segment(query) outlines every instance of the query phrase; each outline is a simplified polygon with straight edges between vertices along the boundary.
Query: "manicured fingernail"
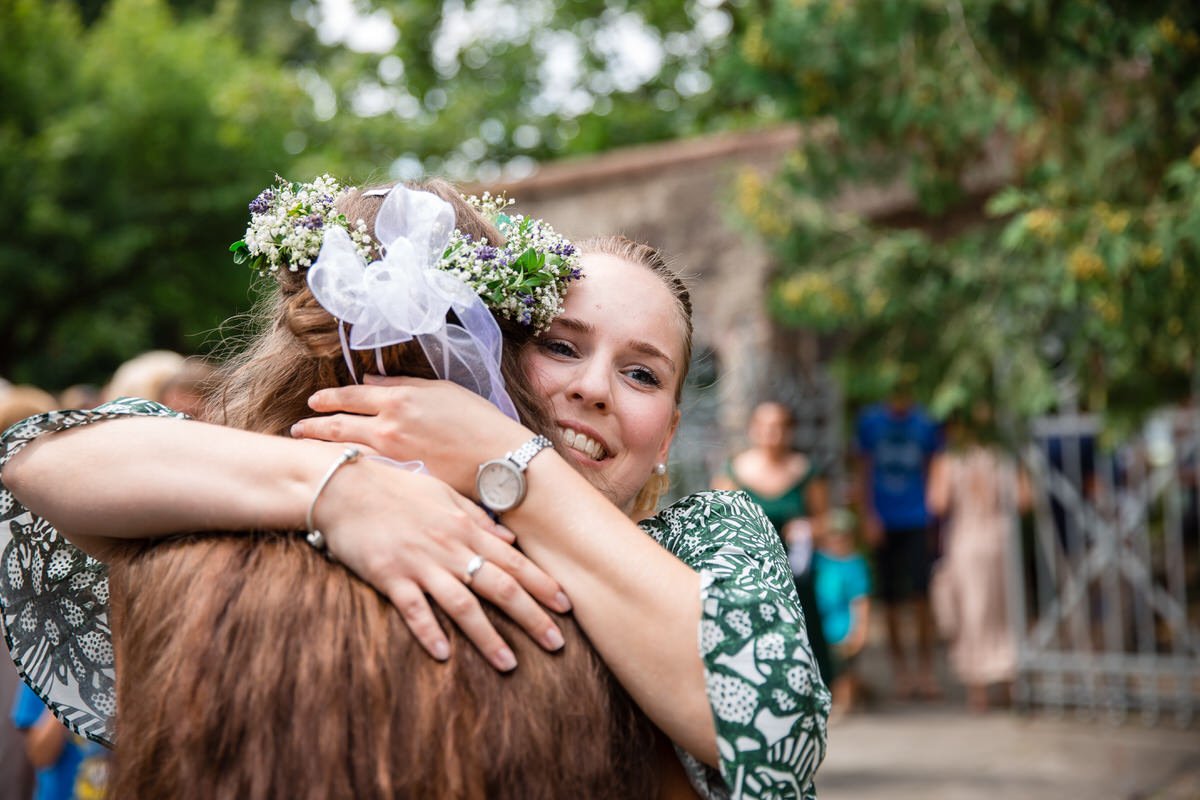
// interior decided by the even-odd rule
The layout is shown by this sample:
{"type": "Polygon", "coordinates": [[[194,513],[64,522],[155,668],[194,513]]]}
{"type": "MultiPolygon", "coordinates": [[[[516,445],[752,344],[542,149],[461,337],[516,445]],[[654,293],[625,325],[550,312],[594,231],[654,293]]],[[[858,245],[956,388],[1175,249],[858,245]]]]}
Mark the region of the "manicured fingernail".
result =
{"type": "Polygon", "coordinates": [[[444,641],[438,641],[433,646],[433,654],[436,659],[443,661],[448,660],[450,653],[450,648],[448,642],[444,641]]]}
{"type": "Polygon", "coordinates": [[[303,434],[303,428],[302,423],[298,422],[291,426],[290,431],[290,435],[294,438],[301,438],[303,434]]]}
{"type": "Polygon", "coordinates": [[[564,646],[564,641],[561,631],[556,627],[552,627],[544,634],[543,641],[547,648],[551,650],[557,650],[564,646]]]}
{"type": "Polygon", "coordinates": [[[564,612],[570,611],[572,607],[568,597],[561,591],[556,594],[555,599],[560,609],[564,612]]]}
{"type": "Polygon", "coordinates": [[[320,396],[320,392],[318,392],[313,394],[308,398],[307,403],[309,406],[315,408],[316,404],[319,400],[320,396]]]}
{"type": "Polygon", "coordinates": [[[518,665],[514,654],[509,648],[505,647],[496,652],[495,663],[500,670],[509,671],[513,669],[518,665]]]}

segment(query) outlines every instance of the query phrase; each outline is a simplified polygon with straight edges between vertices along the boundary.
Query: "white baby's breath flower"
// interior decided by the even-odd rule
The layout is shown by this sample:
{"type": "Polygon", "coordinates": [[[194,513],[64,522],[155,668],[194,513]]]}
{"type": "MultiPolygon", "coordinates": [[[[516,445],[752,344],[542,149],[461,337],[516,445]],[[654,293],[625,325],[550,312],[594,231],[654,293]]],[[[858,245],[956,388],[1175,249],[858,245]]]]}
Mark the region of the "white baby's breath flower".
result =
{"type": "MultiPolygon", "coordinates": [[[[576,248],[541,220],[506,212],[513,201],[486,192],[480,197],[463,198],[496,227],[505,239],[499,248],[455,230],[437,266],[467,283],[495,313],[540,332],[561,312],[567,283],[581,276],[576,248]]],[[[239,263],[247,262],[261,273],[275,272],[285,264],[291,273],[311,267],[320,252],[326,229],[333,227],[345,228],[360,255],[369,263],[379,256],[379,244],[371,239],[366,222],[361,218],[351,224],[334,206],[344,189],[333,177],[324,174],[307,184],[291,183],[280,178],[250,203],[251,220],[242,241],[230,247],[239,263]]]]}

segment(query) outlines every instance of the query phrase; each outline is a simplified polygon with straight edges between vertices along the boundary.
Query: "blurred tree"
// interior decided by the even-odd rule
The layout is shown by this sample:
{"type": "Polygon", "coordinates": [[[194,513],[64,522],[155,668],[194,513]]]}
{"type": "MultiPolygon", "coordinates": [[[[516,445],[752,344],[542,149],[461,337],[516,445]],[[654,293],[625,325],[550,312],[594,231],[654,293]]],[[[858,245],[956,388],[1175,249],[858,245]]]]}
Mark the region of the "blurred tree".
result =
{"type": "Polygon", "coordinates": [[[7,233],[0,249],[0,375],[53,388],[77,381],[103,381],[117,362],[155,345],[193,353],[219,321],[248,304],[246,275],[229,267],[224,241],[236,239],[245,220],[245,202],[291,161],[283,142],[292,129],[308,125],[310,105],[293,78],[277,64],[242,50],[220,15],[178,21],[159,0],[116,0],[86,29],[71,3],[16,0],[0,4],[5,47],[0,49],[0,82],[7,96],[0,113],[0,182],[7,233]]]}
{"type": "Polygon", "coordinates": [[[774,117],[809,122],[812,133],[776,179],[741,175],[735,204],[784,265],[772,290],[772,312],[784,322],[842,334],[842,364],[851,398],[876,398],[900,381],[912,381],[940,414],[984,396],[1023,416],[1053,407],[1064,385],[1073,385],[1092,409],[1128,415],[1187,393],[1198,376],[1200,260],[1200,6],[1189,0],[1142,2],[1063,0],[898,0],[867,4],[840,0],[762,1],[762,18],[748,19],[718,79],[738,100],[774,117]],[[834,199],[856,185],[908,191],[916,212],[877,220],[850,213],[834,199]],[[991,159],[992,179],[980,178],[978,167],[991,159]]]}
{"type": "MultiPolygon", "coordinates": [[[[330,54],[311,76],[314,86],[350,111],[338,127],[339,149],[349,164],[392,165],[393,175],[442,174],[458,180],[523,176],[535,161],[673,137],[698,130],[715,119],[709,65],[726,42],[733,19],[718,0],[656,0],[635,4],[614,0],[378,0],[359,4],[361,13],[378,15],[396,29],[395,44],[375,54],[343,47],[330,54]]],[[[322,23],[321,3],[297,12],[317,26],[322,23]]]]}
{"type": "Polygon", "coordinates": [[[0,201],[8,232],[0,250],[0,376],[56,389],[77,381],[103,381],[119,362],[149,347],[202,351],[208,333],[251,302],[248,274],[232,267],[225,246],[244,230],[247,202],[278,173],[303,180],[325,171],[354,182],[432,172],[460,179],[520,176],[538,159],[678,135],[712,116],[707,65],[728,34],[733,18],[714,0],[655,0],[633,7],[617,0],[353,0],[354,25],[329,16],[346,7],[309,0],[9,0],[0,4],[0,84],[6,101],[0,109],[0,201]]]}

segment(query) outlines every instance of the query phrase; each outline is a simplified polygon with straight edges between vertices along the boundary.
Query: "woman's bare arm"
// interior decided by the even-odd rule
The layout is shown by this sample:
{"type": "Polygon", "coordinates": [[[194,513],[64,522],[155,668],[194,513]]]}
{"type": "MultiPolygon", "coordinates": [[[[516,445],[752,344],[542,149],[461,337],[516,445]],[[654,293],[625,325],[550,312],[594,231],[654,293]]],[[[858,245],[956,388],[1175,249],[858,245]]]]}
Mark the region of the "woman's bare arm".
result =
{"type": "Polygon", "coordinates": [[[930,511],[937,516],[943,516],[948,512],[950,503],[950,490],[947,457],[942,453],[933,458],[930,466],[927,490],[927,505],[930,511]]]}
{"type": "Polygon", "coordinates": [[[130,417],[88,425],[39,437],[9,461],[0,475],[6,487],[30,510],[43,517],[71,541],[87,551],[104,550],[104,540],[150,538],[187,531],[252,529],[293,530],[304,528],[304,515],[315,484],[342,448],[326,442],[315,448],[279,437],[265,436],[209,424],[176,419],[130,417]]]}
{"type": "MultiPolygon", "coordinates": [[[[132,417],[105,421],[42,436],[27,445],[4,466],[0,478],[17,499],[80,548],[104,561],[118,541],[198,531],[229,530],[304,531],[307,512],[321,478],[344,449],[344,445],[264,435],[194,421],[156,417],[132,417]]],[[[476,582],[475,591],[495,603],[548,649],[561,647],[561,634],[538,602],[562,612],[571,608],[558,583],[511,546],[512,535],[495,524],[478,507],[430,475],[406,471],[369,458],[338,470],[315,506],[315,524],[332,538],[350,540],[337,554],[348,567],[369,580],[387,551],[388,585],[377,585],[407,617],[428,613],[427,591],[500,670],[516,666],[507,646],[488,621],[472,592],[456,579],[429,585],[427,575],[449,565],[463,565],[476,552],[503,568],[476,582]],[[347,528],[357,531],[354,537],[338,536],[347,528]]],[[[420,640],[435,657],[445,658],[450,651],[439,628],[420,640]]]]}

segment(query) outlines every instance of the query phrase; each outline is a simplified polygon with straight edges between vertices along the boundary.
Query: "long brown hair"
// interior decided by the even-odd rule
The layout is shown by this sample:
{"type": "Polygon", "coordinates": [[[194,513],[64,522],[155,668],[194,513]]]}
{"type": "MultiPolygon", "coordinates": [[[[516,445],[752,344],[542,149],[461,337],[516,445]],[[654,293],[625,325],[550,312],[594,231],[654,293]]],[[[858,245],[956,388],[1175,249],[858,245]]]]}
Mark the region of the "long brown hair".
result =
{"type": "MultiPolygon", "coordinates": [[[[439,620],[451,639],[453,654],[448,663],[436,663],[416,643],[393,605],[345,569],[324,559],[295,536],[248,532],[201,535],[149,542],[111,564],[112,621],[117,664],[116,750],[110,795],[121,798],[465,798],[652,797],[656,792],[655,731],[610,674],[570,615],[556,619],[567,643],[558,653],[546,653],[505,616],[484,602],[486,612],[521,663],[513,673],[498,673],[439,610],[439,620]]],[[[238,427],[280,434],[308,411],[304,401],[314,390],[348,381],[334,321],[313,299],[302,279],[285,273],[261,334],[230,368],[209,416],[238,427]]],[[[426,187],[455,204],[459,228],[497,244],[498,237],[446,184],[426,187]]],[[[430,374],[419,349],[410,344],[384,350],[388,374],[430,374]]],[[[507,385],[527,424],[546,431],[545,414],[516,378],[507,385]]],[[[373,221],[379,201],[353,193],[344,200],[347,218],[373,221]]],[[[516,377],[520,334],[506,342],[504,373],[516,377]]]]}

